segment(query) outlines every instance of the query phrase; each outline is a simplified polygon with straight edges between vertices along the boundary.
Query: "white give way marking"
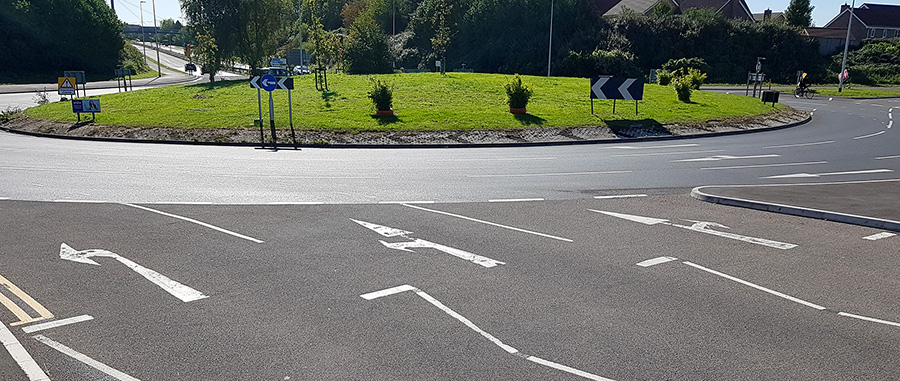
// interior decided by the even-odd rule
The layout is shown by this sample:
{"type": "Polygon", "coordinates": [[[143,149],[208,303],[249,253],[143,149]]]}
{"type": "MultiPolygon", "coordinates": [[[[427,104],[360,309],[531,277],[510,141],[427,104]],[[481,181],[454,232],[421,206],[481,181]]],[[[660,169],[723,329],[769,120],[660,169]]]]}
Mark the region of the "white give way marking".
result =
{"type": "Polygon", "coordinates": [[[601,381],[613,381],[609,379],[537,357],[524,354],[520,352],[515,348],[503,343],[503,342],[480,328],[468,319],[448,307],[430,295],[419,289],[410,285],[402,285],[396,287],[361,295],[361,297],[367,300],[371,300],[408,291],[412,291],[422,298],[454,318],[461,322],[468,327],[507,352],[524,358],[529,361],[592,380],[601,381]]]}
{"type": "Polygon", "coordinates": [[[167,292],[185,302],[189,302],[209,297],[200,292],[173,280],[153,270],[142,266],[115,253],[106,250],[96,249],[77,251],[66,244],[62,242],[59,255],[61,259],[67,260],[80,263],[90,264],[99,266],[100,264],[89,258],[92,257],[109,257],[115,259],[146,278],[167,292]]]}
{"type": "Polygon", "coordinates": [[[688,226],[668,222],[668,220],[603,211],[595,210],[589,210],[591,211],[648,225],[652,225],[661,224],[717,236],[765,246],[784,250],[798,247],[794,244],[786,243],[765,239],[752,237],[709,229],[709,227],[715,227],[729,229],[729,227],[714,222],[694,221],[694,225],[688,226]]]}
{"type": "Polygon", "coordinates": [[[408,235],[413,233],[389,227],[358,220],[350,219],[358,224],[367,228],[385,237],[402,237],[412,241],[408,242],[389,243],[379,240],[386,247],[408,252],[414,252],[409,248],[432,248],[488,268],[506,263],[458,249],[443,245],[420,239],[409,238],[408,235]]]}
{"type": "Polygon", "coordinates": [[[738,156],[724,155],[718,155],[701,158],[688,159],[676,160],[672,162],[703,162],[710,161],[733,160],[745,159],[768,158],[772,158],[779,157],[782,155],[774,154],[767,154],[763,155],[738,156]]]}

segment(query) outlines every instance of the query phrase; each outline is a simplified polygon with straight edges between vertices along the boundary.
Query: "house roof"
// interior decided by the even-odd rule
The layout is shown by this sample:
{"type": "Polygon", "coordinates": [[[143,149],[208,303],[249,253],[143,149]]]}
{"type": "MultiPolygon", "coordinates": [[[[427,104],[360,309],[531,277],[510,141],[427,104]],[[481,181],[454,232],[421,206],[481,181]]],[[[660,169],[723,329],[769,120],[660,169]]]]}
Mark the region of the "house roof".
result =
{"type": "Polygon", "coordinates": [[[657,4],[661,0],[621,0],[602,15],[607,16],[621,14],[625,9],[629,9],[637,13],[644,14],[657,4]]]}
{"type": "Polygon", "coordinates": [[[854,14],[858,16],[862,22],[866,24],[869,27],[883,27],[900,28],[900,6],[892,5],[870,4],[867,3],[862,5],[854,11],[854,14]]]}
{"type": "MultiPolygon", "coordinates": [[[[770,17],[770,19],[774,20],[777,19],[784,19],[784,12],[771,12],[770,17]]],[[[764,21],[765,17],[765,13],[763,12],[761,13],[753,13],[752,15],[755,21],[760,22],[764,21]]]]}
{"type": "Polygon", "coordinates": [[[728,17],[740,17],[750,20],[754,20],[752,13],[749,8],[743,0],[682,0],[678,2],[679,6],[682,11],[693,8],[702,9],[711,9],[716,12],[723,13],[723,10],[733,2],[735,2],[738,6],[740,10],[737,14],[731,15],[725,15],[728,17]]]}
{"type": "Polygon", "coordinates": [[[804,29],[804,34],[810,37],[820,38],[839,39],[846,39],[847,29],[835,28],[817,28],[811,27],[804,29]]]}

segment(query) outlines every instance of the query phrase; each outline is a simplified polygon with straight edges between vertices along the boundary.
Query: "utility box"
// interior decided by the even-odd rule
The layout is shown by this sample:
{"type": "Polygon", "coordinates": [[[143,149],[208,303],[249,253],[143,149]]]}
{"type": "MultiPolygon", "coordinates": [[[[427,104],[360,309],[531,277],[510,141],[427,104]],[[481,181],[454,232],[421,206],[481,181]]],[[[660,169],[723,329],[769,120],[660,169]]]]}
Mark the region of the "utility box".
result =
{"type": "Polygon", "coordinates": [[[762,95],[761,98],[763,103],[772,103],[774,108],[775,103],[778,103],[780,94],[778,91],[774,91],[766,90],[767,91],[762,91],[762,95]]]}

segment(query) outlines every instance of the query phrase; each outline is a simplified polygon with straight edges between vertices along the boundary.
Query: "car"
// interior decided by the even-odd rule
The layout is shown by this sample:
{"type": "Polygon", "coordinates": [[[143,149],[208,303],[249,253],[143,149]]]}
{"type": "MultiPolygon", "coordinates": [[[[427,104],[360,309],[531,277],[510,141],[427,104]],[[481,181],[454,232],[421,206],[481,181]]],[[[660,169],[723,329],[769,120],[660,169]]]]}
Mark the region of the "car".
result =
{"type": "Polygon", "coordinates": [[[185,71],[187,72],[191,72],[191,73],[197,70],[196,65],[192,63],[188,63],[186,64],[185,65],[185,71]]]}
{"type": "Polygon", "coordinates": [[[295,66],[293,70],[293,74],[296,75],[305,75],[312,74],[307,66],[295,66]]]}
{"type": "Polygon", "coordinates": [[[276,77],[289,77],[290,73],[286,69],[278,67],[264,67],[257,70],[258,75],[264,75],[268,74],[272,75],[276,77]]]}

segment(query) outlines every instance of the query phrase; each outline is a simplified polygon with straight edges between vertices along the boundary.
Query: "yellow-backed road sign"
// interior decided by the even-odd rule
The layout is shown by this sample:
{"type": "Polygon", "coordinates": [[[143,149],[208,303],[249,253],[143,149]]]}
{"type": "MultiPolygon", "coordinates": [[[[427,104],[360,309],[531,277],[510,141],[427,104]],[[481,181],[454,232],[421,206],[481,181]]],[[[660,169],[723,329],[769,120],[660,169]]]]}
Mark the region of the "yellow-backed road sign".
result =
{"type": "Polygon", "coordinates": [[[58,95],[75,95],[76,91],[75,92],[76,77],[58,77],[58,95]]]}

